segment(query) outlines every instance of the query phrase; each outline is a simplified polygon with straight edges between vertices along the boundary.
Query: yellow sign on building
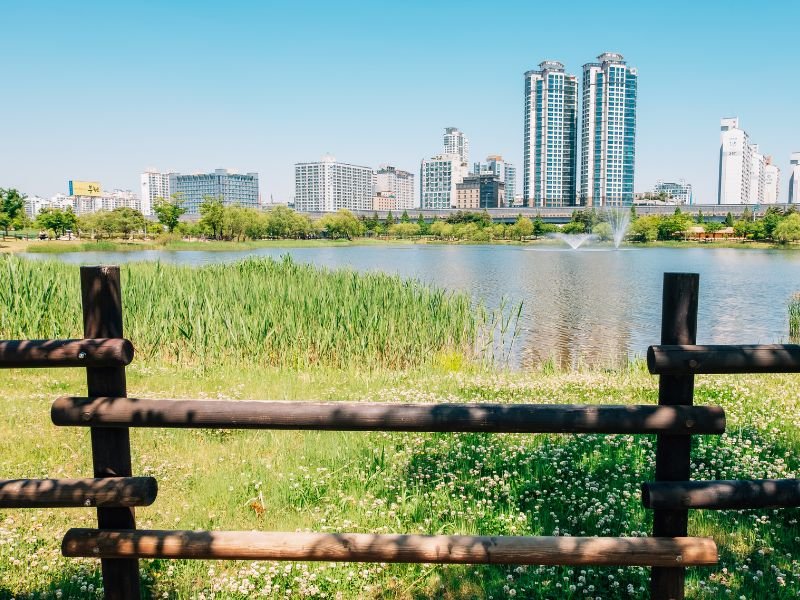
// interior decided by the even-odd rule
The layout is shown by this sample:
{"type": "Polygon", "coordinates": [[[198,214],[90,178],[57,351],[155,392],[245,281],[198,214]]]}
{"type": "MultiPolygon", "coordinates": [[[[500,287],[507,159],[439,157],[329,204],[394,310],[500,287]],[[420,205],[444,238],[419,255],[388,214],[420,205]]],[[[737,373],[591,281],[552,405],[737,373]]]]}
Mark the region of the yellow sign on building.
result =
{"type": "Polygon", "coordinates": [[[89,196],[94,197],[101,196],[102,194],[100,182],[86,181],[77,181],[69,180],[69,191],[70,195],[79,196],[89,196]]]}

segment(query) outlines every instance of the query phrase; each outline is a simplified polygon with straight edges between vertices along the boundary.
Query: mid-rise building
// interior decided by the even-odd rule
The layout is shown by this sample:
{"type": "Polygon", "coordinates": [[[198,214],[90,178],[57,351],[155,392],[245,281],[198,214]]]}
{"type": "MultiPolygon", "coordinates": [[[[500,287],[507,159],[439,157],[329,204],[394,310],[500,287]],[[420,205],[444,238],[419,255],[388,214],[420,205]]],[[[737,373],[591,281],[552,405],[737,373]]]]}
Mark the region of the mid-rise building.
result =
{"type": "Polygon", "coordinates": [[[170,179],[170,191],[174,194],[179,194],[188,215],[200,215],[200,206],[207,197],[220,199],[225,206],[236,205],[251,208],[259,208],[259,182],[257,173],[241,174],[230,172],[226,169],[217,169],[212,173],[204,173],[187,175],[183,174],[173,175],[170,179]]]}
{"type": "Polygon", "coordinates": [[[779,202],[780,186],[780,169],[774,164],[771,156],[765,156],[764,179],[764,186],[763,203],[772,204],[779,202]]]}
{"type": "Polygon", "coordinates": [[[512,164],[504,161],[502,156],[498,155],[491,155],[486,158],[486,163],[474,163],[473,168],[473,174],[477,175],[490,174],[498,178],[504,185],[505,192],[504,205],[508,207],[513,206],[516,193],[516,167],[512,164]]]}
{"type": "Polygon", "coordinates": [[[394,211],[398,209],[396,197],[392,192],[382,191],[376,191],[373,200],[373,211],[394,211]]]}
{"type": "Polygon", "coordinates": [[[654,195],[666,194],[669,199],[674,199],[676,203],[688,205],[693,204],[693,200],[692,185],[685,182],[686,181],[682,179],[677,182],[669,182],[661,180],[657,180],[654,190],[654,195]]]}
{"type": "Polygon", "coordinates": [[[469,142],[465,134],[455,127],[446,127],[443,139],[444,154],[454,154],[459,156],[462,162],[468,163],[469,151],[469,142]]]}
{"type": "Polygon", "coordinates": [[[414,175],[409,172],[397,169],[389,165],[382,165],[375,173],[374,182],[375,193],[384,192],[392,194],[395,199],[396,208],[405,210],[418,207],[415,198],[415,192],[414,175]]]}
{"type": "Polygon", "coordinates": [[[581,139],[582,152],[581,167],[580,202],[587,206],[620,206],[632,204],[634,195],[636,118],[638,75],[637,69],[628,66],[621,54],[607,52],[598,56],[598,62],[584,65],[583,70],[582,134],[581,139]]]}
{"type": "Polygon", "coordinates": [[[491,174],[469,175],[463,178],[463,182],[456,184],[456,197],[455,208],[463,210],[469,210],[505,207],[505,195],[504,184],[496,175],[491,174]]]}
{"type": "Polygon", "coordinates": [[[295,210],[303,212],[330,212],[342,209],[355,210],[373,210],[374,186],[374,177],[372,169],[368,167],[337,162],[334,156],[326,155],[320,162],[299,163],[295,164],[295,210]]]}
{"type": "Polygon", "coordinates": [[[426,209],[448,209],[454,207],[456,202],[456,187],[468,173],[467,163],[457,154],[441,154],[421,161],[420,180],[420,190],[421,208],[426,209]]]}
{"type": "Polygon", "coordinates": [[[764,155],[760,151],[759,144],[753,144],[751,148],[750,192],[749,203],[754,204],[758,204],[764,201],[765,183],[765,168],[766,164],[764,155]]]}
{"type": "Polygon", "coordinates": [[[718,190],[718,204],[747,204],[751,202],[751,195],[753,163],[753,147],[747,133],[739,127],[739,119],[735,118],[721,118],[720,153],[718,190]]]}
{"type": "Polygon", "coordinates": [[[152,215],[152,208],[158,198],[169,199],[173,191],[171,188],[171,182],[178,173],[170,172],[160,172],[154,169],[149,169],[140,175],[140,193],[142,213],[147,216],[152,215]]]}
{"type": "Polygon", "coordinates": [[[529,206],[555,207],[575,205],[577,197],[578,135],[578,84],[576,76],[567,74],[562,63],[555,61],[545,61],[539,64],[539,70],[525,72],[524,101],[523,196],[525,204],[529,206]]]}
{"type": "Polygon", "coordinates": [[[794,204],[800,204],[800,152],[795,152],[791,154],[790,163],[789,190],[788,202],[794,204]]]}

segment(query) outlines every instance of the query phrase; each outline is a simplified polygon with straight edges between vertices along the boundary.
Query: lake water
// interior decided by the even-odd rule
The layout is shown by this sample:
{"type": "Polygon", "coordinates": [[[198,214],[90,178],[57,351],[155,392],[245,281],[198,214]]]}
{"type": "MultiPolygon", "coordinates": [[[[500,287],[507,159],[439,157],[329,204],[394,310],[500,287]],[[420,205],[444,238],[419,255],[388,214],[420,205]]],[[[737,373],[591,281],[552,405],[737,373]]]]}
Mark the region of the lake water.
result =
{"type": "MultiPolygon", "coordinates": [[[[511,359],[512,364],[526,366],[551,358],[563,366],[611,364],[624,357],[643,356],[648,345],[659,342],[662,280],[664,272],[695,272],[700,274],[700,310],[698,322],[698,343],[775,343],[788,341],[787,304],[792,294],[800,290],[800,251],[695,248],[624,248],[617,251],[590,247],[575,251],[554,246],[476,245],[389,245],[333,247],[291,248],[272,247],[240,252],[160,251],[63,253],[55,255],[27,254],[30,259],[56,259],[79,264],[116,264],[134,261],[160,261],[179,264],[194,265],[233,261],[249,256],[272,256],[291,255],[295,260],[334,268],[347,267],[364,271],[380,270],[466,293],[490,308],[498,307],[504,297],[511,303],[524,303],[511,359]]],[[[391,307],[387,307],[387,317],[391,318],[391,307]]]]}

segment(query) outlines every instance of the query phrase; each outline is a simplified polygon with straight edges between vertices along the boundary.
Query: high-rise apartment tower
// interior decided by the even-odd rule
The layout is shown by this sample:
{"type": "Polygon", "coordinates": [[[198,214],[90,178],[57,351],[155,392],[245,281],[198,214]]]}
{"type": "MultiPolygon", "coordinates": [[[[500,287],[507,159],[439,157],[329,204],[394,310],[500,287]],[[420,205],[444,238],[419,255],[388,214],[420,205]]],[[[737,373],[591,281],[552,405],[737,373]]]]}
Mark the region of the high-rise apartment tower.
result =
{"type": "Polygon", "coordinates": [[[554,61],[541,62],[538,70],[525,72],[524,101],[523,196],[525,204],[529,206],[557,207],[575,205],[577,197],[577,144],[578,126],[577,119],[578,85],[576,76],[567,74],[562,63],[554,61]]]}
{"type": "Polygon", "coordinates": [[[628,66],[621,54],[607,52],[598,57],[598,62],[585,64],[583,68],[581,159],[580,203],[587,206],[626,206],[632,204],[634,192],[635,143],[638,70],[628,66]]]}

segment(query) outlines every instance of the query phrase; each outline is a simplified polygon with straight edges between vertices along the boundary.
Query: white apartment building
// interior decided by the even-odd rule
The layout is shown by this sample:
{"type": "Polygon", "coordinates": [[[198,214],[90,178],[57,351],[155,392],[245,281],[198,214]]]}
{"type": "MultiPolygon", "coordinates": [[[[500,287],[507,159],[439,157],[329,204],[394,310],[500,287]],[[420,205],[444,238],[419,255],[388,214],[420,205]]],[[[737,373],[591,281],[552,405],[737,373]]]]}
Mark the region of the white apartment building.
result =
{"type": "Polygon", "coordinates": [[[152,215],[152,208],[157,198],[161,198],[168,199],[173,192],[171,184],[172,178],[178,173],[168,172],[160,172],[154,169],[149,169],[140,175],[141,199],[142,213],[146,216],[152,215]]]}
{"type": "Polygon", "coordinates": [[[393,166],[389,165],[381,165],[374,175],[374,189],[376,194],[391,195],[394,197],[395,209],[403,210],[416,208],[418,205],[415,198],[415,190],[414,175],[409,172],[397,169],[393,166]]]}
{"type": "Polygon", "coordinates": [[[68,208],[75,210],[75,204],[74,197],[64,194],[57,194],[50,198],[44,198],[36,196],[30,196],[25,199],[25,208],[26,216],[31,219],[35,219],[41,210],[45,208],[52,208],[64,210],[68,208]]]}
{"type": "Polygon", "coordinates": [[[751,193],[753,162],[753,147],[746,132],[739,128],[739,118],[722,118],[721,123],[719,180],[718,185],[718,204],[748,204],[751,199],[751,193]]]}
{"type": "Polygon", "coordinates": [[[421,209],[448,209],[454,207],[456,203],[456,186],[463,182],[464,177],[468,175],[468,166],[459,154],[449,154],[445,153],[421,161],[420,189],[421,209]]]}
{"type": "Polygon", "coordinates": [[[469,151],[469,142],[464,133],[457,128],[451,127],[447,127],[443,138],[444,154],[454,154],[459,156],[462,162],[468,163],[469,151]]]}
{"type": "Polygon", "coordinates": [[[374,171],[369,167],[337,162],[333,156],[327,155],[320,162],[300,163],[295,164],[295,210],[303,212],[330,212],[342,209],[355,210],[373,210],[374,171]]]}
{"type": "Polygon", "coordinates": [[[791,154],[790,163],[789,190],[788,203],[800,204],[800,152],[795,152],[791,154]]]}
{"type": "Polygon", "coordinates": [[[101,196],[86,196],[78,195],[66,197],[72,199],[74,212],[78,215],[82,215],[92,213],[101,210],[111,211],[118,208],[129,208],[141,211],[141,201],[139,196],[134,192],[130,190],[124,190],[116,189],[110,192],[104,191],[101,196]]]}
{"type": "Polygon", "coordinates": [[[780,170],[777,166],[773,164],[771,156],[765,157],[764,178],[764,186],[763,203],[770,204],[774,204],[779,201],[780,185],[780,170]]]}
{"type": "Polygon", "coordinates": [[[760,151],[759,144],[753,144],[751,150],[751,169],[750,196],[749,203],[754,204],[758,204],[762,202],[764,198],[765,184],[765,168],[766,164],[764,155],[760,151]]]}

